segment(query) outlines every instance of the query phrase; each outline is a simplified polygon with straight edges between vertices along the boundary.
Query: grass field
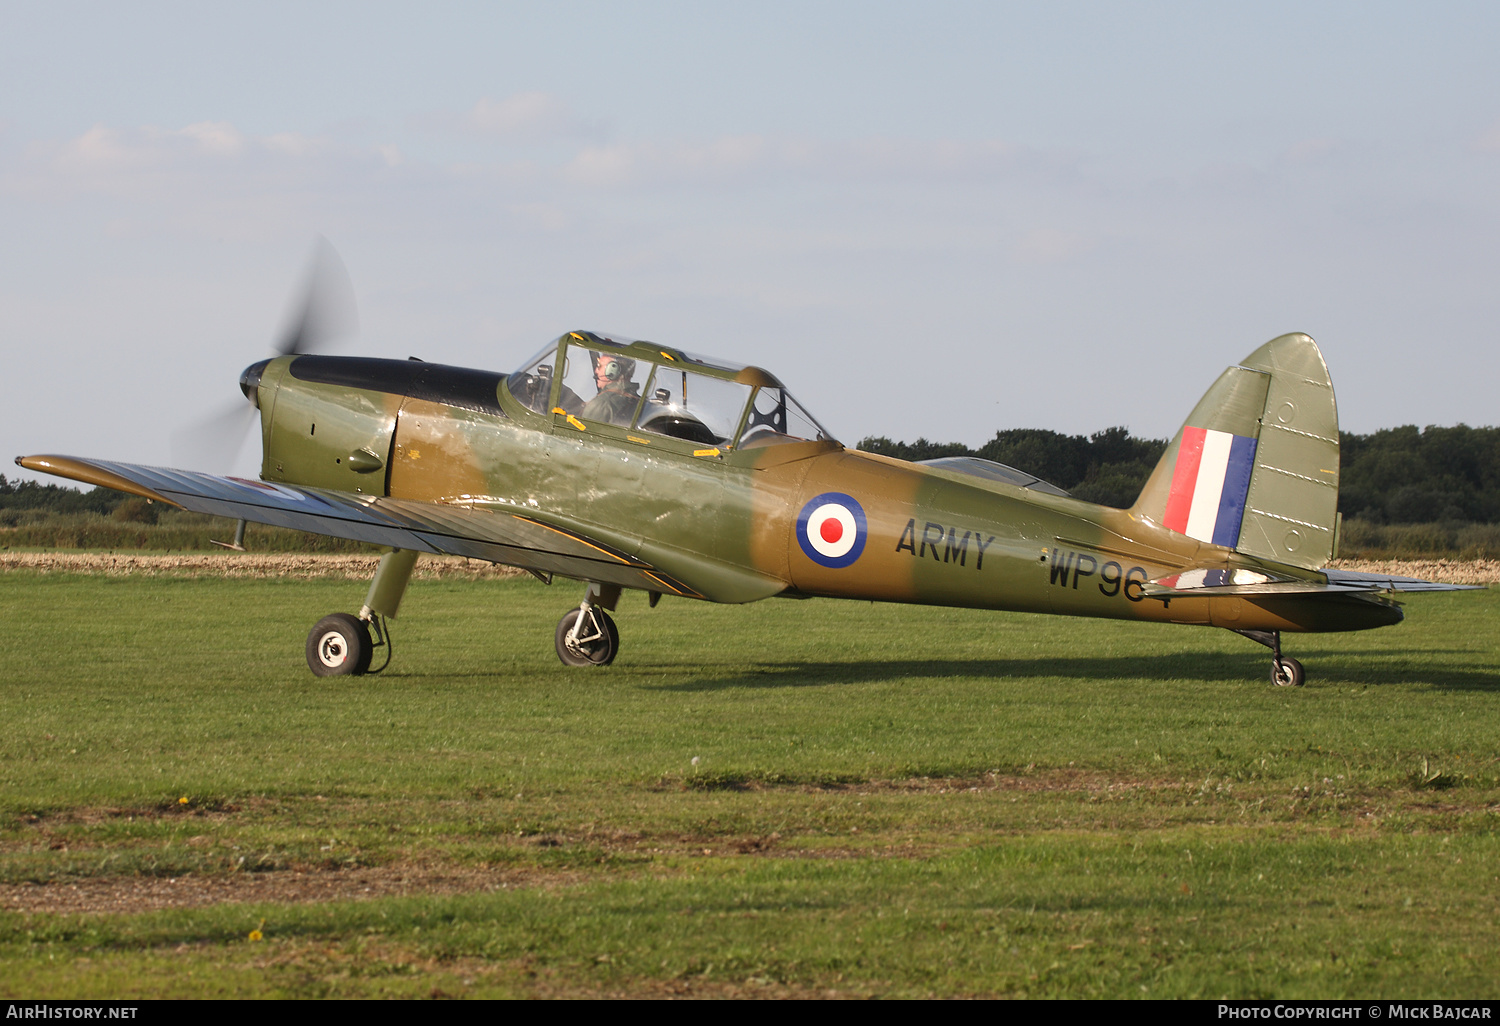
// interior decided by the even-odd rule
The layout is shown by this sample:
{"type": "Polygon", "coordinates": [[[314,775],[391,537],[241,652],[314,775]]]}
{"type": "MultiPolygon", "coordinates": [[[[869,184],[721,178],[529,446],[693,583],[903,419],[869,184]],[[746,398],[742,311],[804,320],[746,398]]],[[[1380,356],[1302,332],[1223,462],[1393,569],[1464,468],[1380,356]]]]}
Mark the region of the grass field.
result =
{"type": "Polygon", "coordinates": [[[1308,688],[1272,689],[1265,650],[1222,631],[853,603],[772,601],[736,608],[626,596],[619,663],[605,671],[564,669],[552,654],[552,629],[579,589],[518,581],[416,580],[401,611],[393,667],[379,678],[314,680],[302,660],[304,632],[325,612],[357,607],[365,589],[355,581],[61,576],[13,571],[0,584],[0,993],[7,997],[671,995],[1494,997],[1500,989],[1500,595],[1490,592],[1414,596],[1404,625],[1364,634],[1289,637],[1287,650],[1308,664],[1308,688]]]}

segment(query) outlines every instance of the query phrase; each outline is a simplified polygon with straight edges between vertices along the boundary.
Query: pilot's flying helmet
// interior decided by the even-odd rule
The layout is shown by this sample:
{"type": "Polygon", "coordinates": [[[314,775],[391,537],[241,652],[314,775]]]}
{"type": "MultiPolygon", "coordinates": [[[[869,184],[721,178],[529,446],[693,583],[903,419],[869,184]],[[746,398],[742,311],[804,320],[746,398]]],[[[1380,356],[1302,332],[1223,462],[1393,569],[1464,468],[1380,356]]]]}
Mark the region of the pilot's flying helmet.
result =
{"type": "Polygon", "coordinates": [[[602,371],[605,379],[611,383],[632,380],[635,372],[636,363],[634,359],[607,352],[603,353],[591,350],[590,354],[596,376],[602,371]]]}

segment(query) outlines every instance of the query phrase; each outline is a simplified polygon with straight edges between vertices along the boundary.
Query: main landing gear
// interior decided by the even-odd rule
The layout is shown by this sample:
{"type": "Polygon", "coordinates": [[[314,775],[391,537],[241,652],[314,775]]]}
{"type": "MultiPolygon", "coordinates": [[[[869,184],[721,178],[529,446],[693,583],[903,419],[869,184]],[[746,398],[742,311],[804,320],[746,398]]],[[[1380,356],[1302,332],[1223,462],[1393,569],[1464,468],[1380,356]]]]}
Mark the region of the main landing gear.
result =
{"type": "Polygon", "coordinates": [[[566,613],[559,622],[555,634],[555,647],[560,660],[567,666],[606,666],[613,661],[619,651],[619,632],[608,611],[615,608],[621,593],[620,586],[591,584],[579,607],[566,613]]]}
{"type": "Polygon", "coordinates": [[[325,617],[314,626],[307,639],[306,654],[309,667],[316,676],[363,675],[369,671],[374,648],[369,622],[346,613],[335,613],[325,617]]]}
{"type": "MultiPolygon", "coordinates": [[[[388,667],[393,649],[387,620],[395,618],[418,555],[414,550],[394,550],[383,555],[359,616],[336,612],[321,619],[309,633],[306,644],[306,661],[315,676],[323,677],[377,673],[388,667]],[[370,668],[377,649],[385,648],[385,659],[378,668],[370,668]]],[[[609,614],[618,604],[622,589],[617,585],[591,583],[580,605],[563,616],[555,631],[555,644],[560,661],[569,666],[609,666],[619,652],[619,631],[609,614]]],[[[655,607],[659,594],[651,593],[651,605],[655,607]]]]}
{"type": "Polygon", "coordinates": [[[1267,647],[1272,650],[1272,659],[1270,675],[1271,682],[1278,687],[1302,687],[1305,683],[1305,673],[1303,665],[1297,659],[1282,655],[1280,645],[1280,631],[1236,630],[1235,632],[1267,647]]]}
{"type": "Polygon", "coordinates": [[[393,650],[387,620],[395,618],[418,555],[415,550],[394,550],[383,555],[360,613],[357,617],[346,613],[334,613],[321,619],[307,636],[306,656],[309,667],[316,676],[322,677],[379,673],[388,667],[393,650]],[[370,669],[374,653],[378,648],[385,648],[385,659],[377,669],[370,669]]]}

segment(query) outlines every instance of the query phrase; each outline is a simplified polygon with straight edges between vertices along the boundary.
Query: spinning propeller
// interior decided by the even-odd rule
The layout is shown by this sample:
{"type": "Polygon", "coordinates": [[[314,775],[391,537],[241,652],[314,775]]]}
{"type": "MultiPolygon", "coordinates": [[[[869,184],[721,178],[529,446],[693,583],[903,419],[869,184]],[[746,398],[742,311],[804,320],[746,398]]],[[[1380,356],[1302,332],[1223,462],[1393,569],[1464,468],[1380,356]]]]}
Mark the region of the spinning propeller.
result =
{"type": "Polygon", "coordinates": [[[275,349],[277,356],[298,355],[316,351],[332,340],[354,334],[358,329],[358,316],[352,281],[345,265],[329,241],[319,235],[306,277],[301,303],[293,307],[296,316],[288,318],[287,327],[275,349]]]}
{"type": "MultiPolygon", "coordinates": [[[[319,236],[298,299],[290,306],[283,330],[273,348],[275,356],[294,356],[319,351],[334,340],[355,334],[359,326],[353,284],[345,265],[327,238],[319,236]]],[[[240,377],[240,385],[249,403],[236,402],[171,435],[174,462],[186,468],[222,473],[230,469],[255,424],[257,410],[255,389],[269,357],[249,366],[240,377]]]]}

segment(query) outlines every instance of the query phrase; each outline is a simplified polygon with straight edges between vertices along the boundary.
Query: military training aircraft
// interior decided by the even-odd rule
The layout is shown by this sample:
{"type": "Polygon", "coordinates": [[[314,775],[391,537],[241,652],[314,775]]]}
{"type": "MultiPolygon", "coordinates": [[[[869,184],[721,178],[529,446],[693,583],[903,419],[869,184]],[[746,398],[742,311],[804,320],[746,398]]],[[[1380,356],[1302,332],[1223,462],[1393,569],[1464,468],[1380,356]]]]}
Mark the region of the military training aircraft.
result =
{"type": "Polygon", "coordinates": [[[1302,685],[1303,666],[1281,651],[1281,632],[1351,631],[1398,623],[1403,613],[1388,593],[1456,587],[1413,579],[1322,569],[1337,551],[1339,439],[1334,393],[1320,350],[1307,334],[1283,334],[1223,373],[1187,417],[1133,506],[1122,510],[1086,503],[1027,473],[980,458],[958,457],[912,463],[850,449],[838,441],[769,372],[613,334],[574,330],[559,337],[509,375],[424,362],[309,354],[295,341],[243,371],[239,387],[259,414],[263,459],[259,481],[57,455],[16,457],[20,466],[235,520],[264,523],[387,546],[359,614],[333,613],[314,626],[305,643],[308,665],[317,676],[370,673],[373,650],[384,647],[417,557],[424,553],[460,555],[586,583],[584,597],[555,628],[556,653],[569,666],[607,666],[620,648],[613,612],[624,589],[721,603],[818,596],[1157,621],[1227,628],[1271,648],[1274,684],[1302,685]]]}

